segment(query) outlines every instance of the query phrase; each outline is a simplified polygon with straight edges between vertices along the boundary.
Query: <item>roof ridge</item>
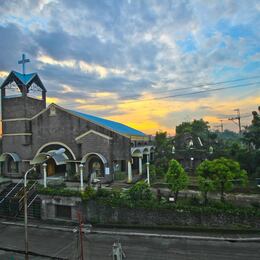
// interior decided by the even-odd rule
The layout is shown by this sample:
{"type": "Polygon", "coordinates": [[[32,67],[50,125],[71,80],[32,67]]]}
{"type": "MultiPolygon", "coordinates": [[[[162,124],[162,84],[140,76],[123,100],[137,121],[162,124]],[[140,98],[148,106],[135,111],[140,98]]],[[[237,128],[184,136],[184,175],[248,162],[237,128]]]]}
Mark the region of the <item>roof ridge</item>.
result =
{"type": "Polygon", "coordinates": [[[67,109],[66,110],[72,113],[82,117],[88,120],[94,121],[94,123],[97,123],[110,129],[121,133],[124,134],[144,136],[146,135],[142,132],[132,127],[131,127],[119,122],[111,120],[85,113],[73,110],[67,109]]]}

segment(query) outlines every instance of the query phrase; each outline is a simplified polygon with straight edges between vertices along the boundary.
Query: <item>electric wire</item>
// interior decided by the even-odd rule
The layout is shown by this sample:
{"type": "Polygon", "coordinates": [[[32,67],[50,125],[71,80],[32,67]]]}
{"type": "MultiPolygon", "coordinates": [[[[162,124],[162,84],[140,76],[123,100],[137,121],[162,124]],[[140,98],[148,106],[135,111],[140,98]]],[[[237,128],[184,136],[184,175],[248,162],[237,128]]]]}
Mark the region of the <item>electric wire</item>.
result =
{"type": "Polygon", "coordinates": [[[237,88],[242,87],[250,86],[258,84],[260,84],[260,82],[254,82],[252,83],[241,84],[239,85],[227,86],[213,89],[209,89],[197,91],[185,93],[176,94],[172,95],[170,95],[159,97],[150,98],[146,99],[142,99],[126,101],[123,103],[131,103],[142,102],[156,100],[166,99],[175,97],[179,97],[193,95],[205,93],[217,91],[222,90],[237,88]]]}

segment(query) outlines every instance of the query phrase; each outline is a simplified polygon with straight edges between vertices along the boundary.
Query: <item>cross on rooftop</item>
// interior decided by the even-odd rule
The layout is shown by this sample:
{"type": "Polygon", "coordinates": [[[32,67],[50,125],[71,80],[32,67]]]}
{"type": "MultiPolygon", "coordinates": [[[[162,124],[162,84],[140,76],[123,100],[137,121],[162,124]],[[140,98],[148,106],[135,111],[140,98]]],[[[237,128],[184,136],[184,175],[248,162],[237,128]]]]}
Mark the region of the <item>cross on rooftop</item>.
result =
{"type": "Polygon", "coordinates": [[[30,59],[26,59],[26,58],[25,54],[22,54],[22,60],[18,61],[18,64],[22,64],[22,71],[24,75],[25,73],[25,63],[31,62],[30,61],[30,59]]]}

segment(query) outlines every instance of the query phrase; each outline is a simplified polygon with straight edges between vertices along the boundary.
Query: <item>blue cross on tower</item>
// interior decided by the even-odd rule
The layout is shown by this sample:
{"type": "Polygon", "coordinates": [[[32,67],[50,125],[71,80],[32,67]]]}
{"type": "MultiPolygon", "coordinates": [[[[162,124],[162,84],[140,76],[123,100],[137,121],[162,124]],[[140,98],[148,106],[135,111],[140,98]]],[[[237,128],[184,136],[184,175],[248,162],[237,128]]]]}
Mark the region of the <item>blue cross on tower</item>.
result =
{"type": "Polygon", "coordinates": [[[18,61],[18,64],[22,64],[22,69],[24,76],[25,74],[25,63],[31,62],[30,61],[30,59],[26,59],[25,54],[22,54],[22,60],[18,61]]]}

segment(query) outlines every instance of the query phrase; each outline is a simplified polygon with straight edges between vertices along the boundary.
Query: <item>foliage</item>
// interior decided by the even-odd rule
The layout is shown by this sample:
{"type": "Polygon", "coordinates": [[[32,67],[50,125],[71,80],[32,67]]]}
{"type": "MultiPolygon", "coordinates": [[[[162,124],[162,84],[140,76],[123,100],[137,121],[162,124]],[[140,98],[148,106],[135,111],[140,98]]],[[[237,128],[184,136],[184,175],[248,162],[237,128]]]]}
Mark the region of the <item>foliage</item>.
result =
{"type": "Polygon", "coordinates": [[[180,139],[187,134],[189,134],[194,140],[198,138],[196,137],[200,137],[200,138],[204,144],[208,139],[209,127],[208,122],[207,122],[202,119],[198,120],[194,120],[191,122],[184,122],[177,126],[176,127],[176,138],[177,144],[179,139],[180,139]]]}
{"type": "Polygon", "coordinates": [[[259,114],[255,111],[252,112],[253,116],[252,124],[248,127],[247,127],[245,132],[244,133],[244,140],[249,146],[252,145],[257,149],[259,149],[260,147],[260,106],[258,107],[259,111],[259,114]]]}
{"type": "Polygon", "coordinates": [[[248,173],[248,175],[251,179],[257,177],[257,168],[259,164],[260,166],[260,151],[258,150],[254,150],[250,149],[242,143],[242,139],[234,139],[226,140],[218,138],[218,142],[216,146],[214,148],[214,152],[212,156],[212,159],[216,159],[221,157],[225,157],[239,162],[241,166],[241,168],[245,169],[248,173]]]}
{"type": "Polygon", "coordinates": [[[82,194],[78,191],[68,189],[64,188],[59,188],[59,189],[51,187],[44,188],[42,185],[38,185],[37,188],[37,192],[40,194],[55,196],[62,196],[69,197],[73,196],[80,197],[81,195],[82,194]]]}
{"type": "Polygon", "coordinates": [[[209,161],[206,163],[205,172],[208,176],[212,176],[209,178],[212,179],[214,183],[215,188],[220,191],[221,199],[221,201],[224,201],[224,192],[229,190],[232,189],[235,181],[239,181],[240,185],[245,185],[247,182],[247,175],[246,171],[241,169],[239,163],[233,160],[222,157],[221,158],[213,160],[214,161],[209,161]]]}
{"type": "Polygon", "coordinates": [[[244,216],[260,217],[260,211],[259,207],[240,207],[233,205],[229,203],[217,202],[210,202],[206,205],[202,205],[197,197],[195,197],[188,199],[180,199],[175,203],[171,203],[166,200],[162,200],[158,201],[157,199],[153,197],[149,200],[138,200],[134,202],[129,199],[128,192],[122,192],[115,195],[113,191],[110,191],[111,196],[101,197],[96,197],[96,202],[103,205],[107,205],[111,207],[126,208],[132,208],[136,209],[140,208],[144,209],[160,211],[167,210],[171,210],[181,212],[186,212],[192,214],[223,214],[239,216],[243,217],[244,216]]]}
{"type": "Polygon", "coordinates": [[[208,200],[208,196],[207,198],[208,192],[215,190],[213,189],[216,189],[213,177],[211,166],[212,166],[212,162],[207,160],[205,160],[198,166],[196,170],[196,174],[198,175],[198,182],[199,188],[203,195],[204,199],[204,203],[207,204],[208,200]]]}
{"type": "Polygon", "coordinates": [[[174,194],[175,201],[177,201],[179,191],[185,188],[188,184],[188,176],[181,165],[178,161],[172,159],[169,163],[169,167],[166,176],[166,181],[170,190],[175,193],[174,194]]]}
{"type": "Polygon", "coordinates": [[[217,134],[217,138],[221,139],[219,140],[234,141],[238,141],[240,140],[240,136],[239,134],[229,130],[226,129],[222,132],[216,131],[215,133],[217,134]]]}
{"type": "Polygon", "coordinates": [[[83,193],[82,192],[81,197],[83,201],[87,201],[91,199],[95,198],[96,193],[94,189],[93,188],[89,186],[90,187],[87,187],[83,193]]]}
{"type": "Polygon", "coordinates": [[[145,181],[142,180],[138,182],[128,190],[128,194],[131,201],[132,200],[133,202],[138,201],[144,201],[151,200],[153,197],[152,193],[148,185],[145,181]]]}
{"type": "Polygon", "coordinates": [[[211,144],[216,137],[214,133],[209,132],[209,127],[208,123],[202,119],[199,120],[194,120],[191,122],[184,122],[176,127],[176,134],[174,139],[175,153],[174,158],[180,161],[182,161],[185,166],[185,170],[193,172],[194,170],[193,164],[189,162],[191,162],[191,158],[195,158],[195,161],[199,160],[199,161],[203,160],[208,157],[209,152],[209,148],[211,144]]]}
{"type": "Polygon", "coordinates": [[[156,179],[156,170],[155,165],[151,164],[150,163],[149,171],[150,179],[150,183],[154,183],[156,179]]]}
{"type": "Polygon", "coordinates": [[[156,132],[155,141],[155,152],[154,159],[155,157],[154,163],[156,170],[157,177],[158,176],[164,176],[167,171],[168,165],[168,163],[172,156],[171,150],[172,150],[172,139],[167,137],[167,132],[156,132]]]}

